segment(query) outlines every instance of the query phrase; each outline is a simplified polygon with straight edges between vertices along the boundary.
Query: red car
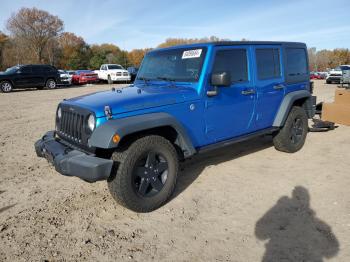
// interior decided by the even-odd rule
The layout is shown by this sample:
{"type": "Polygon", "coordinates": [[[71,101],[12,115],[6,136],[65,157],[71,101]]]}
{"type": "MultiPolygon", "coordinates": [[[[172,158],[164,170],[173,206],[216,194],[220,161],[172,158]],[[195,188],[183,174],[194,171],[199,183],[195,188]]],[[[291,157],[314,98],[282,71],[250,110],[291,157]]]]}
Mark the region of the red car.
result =
{"type": "Polygon", "coordinates": [[[324,79],[322,75],[320,73],[314,72],[310,72],[310,79],[324,79]]]}
{"type": "Polygon", "coordinates": [[[94,83],[98,82],[98,74],[90,70],[76,70],[72,77],[72,83],[75,84],[81,84],[94,83]]]}

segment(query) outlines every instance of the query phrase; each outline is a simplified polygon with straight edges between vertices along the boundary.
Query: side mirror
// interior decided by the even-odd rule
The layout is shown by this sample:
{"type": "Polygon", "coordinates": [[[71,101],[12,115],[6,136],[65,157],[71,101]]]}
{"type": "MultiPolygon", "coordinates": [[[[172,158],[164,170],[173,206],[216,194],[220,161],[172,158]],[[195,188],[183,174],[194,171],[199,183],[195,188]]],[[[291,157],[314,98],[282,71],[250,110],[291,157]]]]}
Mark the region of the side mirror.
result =
{"type": "Polygon", "coordinates": [[[231,85],[231,78],[229,73],[227,72],[222,72],[220,73],[213,73],[211,76],[211,84],[214,88],[213,90],[207,91],[207,95],[210,96],[216,96],[218,93],[218,87],[227,87],[231,85]]]}
{"type": "Polygon", "coordinates": [[[231,78],[229,73],[227,72],[222,72],[220,73],[213,73],[211,77],[211,84],[214,86],[218,86],[218,87],[222,86],[226,87],[231,85],[231,78]]]}

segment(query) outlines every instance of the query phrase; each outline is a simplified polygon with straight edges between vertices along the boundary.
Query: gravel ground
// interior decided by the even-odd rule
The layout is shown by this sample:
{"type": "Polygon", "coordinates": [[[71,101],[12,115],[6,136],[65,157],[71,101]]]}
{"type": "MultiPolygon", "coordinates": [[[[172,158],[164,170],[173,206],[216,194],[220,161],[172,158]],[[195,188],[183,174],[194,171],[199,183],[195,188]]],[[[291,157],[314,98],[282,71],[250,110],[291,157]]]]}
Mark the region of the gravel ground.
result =
{"type": "MultiPolygon", "coordinates": [[[[0,96],[0,261],[142,261],[322,261],[350,261],[350,127],[341,126],[334,131],[323,133],[309,133],[304,148],[295,154],[282,153],[275,150],[269,137],[260,138],[198,156],[183,164],[175,194],[167,204],[154,212],[146,214],[137,214],[121,207],[113,201],[104,182],[89,184],[75,178],[64,177],[55,172],[45,159],[36,158],[33,143],[47,131],[54,129],[54,117],[57,103],[63,99],[110,88],[106,85],[38,91],[34,90],[18,91],[0,96]]],[[[315,92],[320,101],[332,101],[335,85],[327,85],[321,80],[316,82],[315,92]]]]}

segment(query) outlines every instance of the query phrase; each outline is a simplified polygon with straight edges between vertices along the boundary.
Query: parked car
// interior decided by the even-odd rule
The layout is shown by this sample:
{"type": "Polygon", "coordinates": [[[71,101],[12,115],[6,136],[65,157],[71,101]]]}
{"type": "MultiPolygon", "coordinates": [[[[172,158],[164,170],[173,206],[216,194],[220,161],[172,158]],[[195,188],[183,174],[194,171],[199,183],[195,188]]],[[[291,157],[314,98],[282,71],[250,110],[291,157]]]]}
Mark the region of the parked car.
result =
{"type": "Polygon", "coordinates": [[[34,144],[38,157],[44,157],[52,163],[57,171],[66,176],[75,176],[90,182],[106,180],[111,194],[121,204],[137,212],[149,212],[159,207],[167,201],[174,190],[179,169],[179,160],[187,159],[193,155],[236,143],[248,139],[267,134],[272,135],[275,149],[290,153],[296,152],[303,147],[308,131],[308,118],[314,117],[316,97],[312,96],[312,89],[309,78],[307,51],[306,45],[302,43],[274,42],[220,42],[186,45],[154,50],[146,55],[133,86],[120,90],[114,89],[65,100],[58,104],[56,115],[56,131],[50,131],[34,144]]]}
{"type": "Polygon", "coordinates": [[[135,81],[138,71],[138,68],[136,67],[128,67],[127,70],[129,72],[130,76],[130,81],[133,82],[135,81]]]}
{"type": "Polygon", "coordinates": [[[98,75],[94,72],[90,70],[76,70],[72,76],[72,83],[75,84],[79,85],[82,84],[94,83],[98,82],[98,75]]]}
{"type": "Polygon", "coordinates": [[[101,65],[100,70],[95,70],[94,72],[98,74],[98,78],[103,81],[107,81],[110,84],[114,82],[115,81],[120,81],[129,82],[131,79],[129,72],[122,67],[121,65],[115,64],[105,64],[101,65]]]}
{"type": "Polygon", "coordinates": [[[350,65],[341,65],[337,67],[336,68],[331,70],[328,75],[326,79],[326,82],[327,84],[336,83],[340,84],[342,76],[342,71],[344,70],[348,70],[350,69],[350,65]]]}
{"type": "Polygon", "coordinates": [[[321,79],[321,76],[316,72],[310,72],[310,79],[313,79],[311,80],[316,79],[321,79]]]}
{"type": "Polygon", "coordinates": [[[15,66],[8,69],[4,72],[0,74],[0,90],[3,92],[10,92],[16,88],[26,88],[35,87],[39,89],[43,89],[45,87],[52,89],[56,88],[57,84],[60,84],[60,75],[57,69],[50,65],[18,65],[20,66],[15,66]]]}
{"type": "Polygon", "coordinates": [[[60,80],[61,80],[59,85],[63,85],[70,86],[72,83],[72,75],[71,75],[65,70],[58,70],[60,74],[60,80]]]}

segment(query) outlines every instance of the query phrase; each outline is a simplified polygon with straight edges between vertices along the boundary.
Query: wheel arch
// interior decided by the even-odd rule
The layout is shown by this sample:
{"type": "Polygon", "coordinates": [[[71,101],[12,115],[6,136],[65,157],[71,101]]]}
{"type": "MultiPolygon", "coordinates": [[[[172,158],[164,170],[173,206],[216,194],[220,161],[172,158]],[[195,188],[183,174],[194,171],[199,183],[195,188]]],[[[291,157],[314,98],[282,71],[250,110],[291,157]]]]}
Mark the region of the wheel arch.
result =
{"type": "Polygon", "coordinates": [[[10,83],[12,86],[12,88],[15,88],[14,82],[10,79],[2,79],[1,78],[0,83],[5,82],[5,81],[10,82],[10,83]]]}
{"type": "Polygon", "coordinates": [[[110,120],[98,127],[93,133],[89,141],[89,145],[94,147],[106,149],[111,149],[125,146],[142,136],[147,135],[159,135],[169,140],[175,147],[180,155],[185,158],[195,154],[196,151],[184,127],[172,116],[166,113],[152,113],[143,115],[129,117],[120,119],[110,120]],[[120,140],[117,144],[113,142],[113,137],[116,133],[120,136],[120,140]]]}
{"type": "Polygon", "coordinates": [[[308,118],[312,118],[314,116],[315,112],[315,108],[314,106],[316,102],[316,97],[311,95],[309,91],[303,90],[298,90],[300,91],[296,91],[288,93],[284,98],[281,104],[274,120],[273,125],[275,127],[279,127],[283,126],[292,107],[293,106],[299,106],[304,108],[307,114],[308,118]]]}

